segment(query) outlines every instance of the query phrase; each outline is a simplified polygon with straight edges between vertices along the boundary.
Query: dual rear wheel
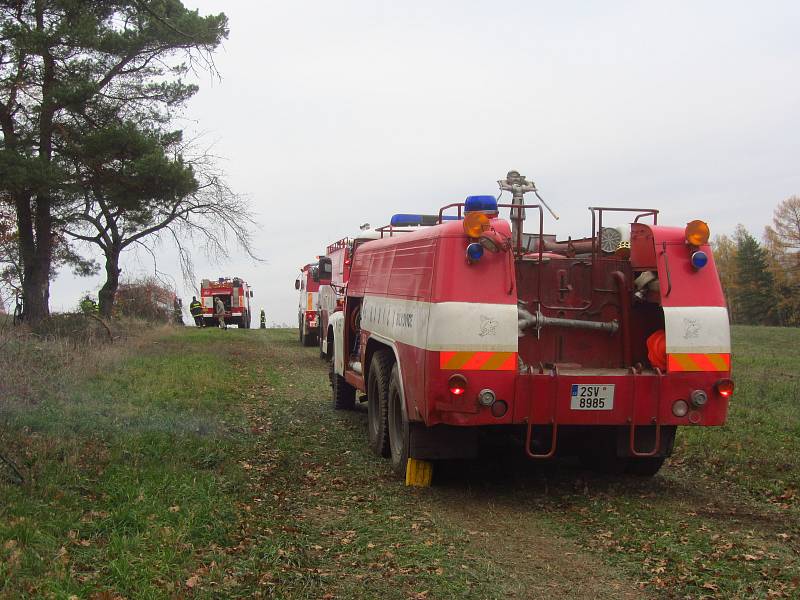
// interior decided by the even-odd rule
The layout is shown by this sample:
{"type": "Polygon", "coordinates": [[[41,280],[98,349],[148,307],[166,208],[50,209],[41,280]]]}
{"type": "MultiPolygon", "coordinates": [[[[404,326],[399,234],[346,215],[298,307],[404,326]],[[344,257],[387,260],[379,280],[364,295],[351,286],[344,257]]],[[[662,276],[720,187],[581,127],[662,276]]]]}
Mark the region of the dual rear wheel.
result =
{"type": "MultiPolygon", "coordinates": [[[[405,409],[405,404],[399,370],[391,350],[383,349],[376,352],[371,359],[367,383],[367,422],[369,447],[377,455],[390,459],[392,469],[398,476],[405,477],[410,448],[410,426],[405,409]]],[[[331,379],[333,390],[335,408],[353,408],[355,390],[341,376],[336,374],[331,360],[331,379]],[[352,394],[353,402],[349,402],[352,394]]]]}
{"type": "Polygon", "coordinates": [[[374,355],[371,363],[368,387],[368,428],[370,448],[379,456],[388,457],[393,471],[400,477],[405,477],[410,449],[410,424],[406,414],[405,403],[398,366],[390,350],[380,350],[374,355]]]}

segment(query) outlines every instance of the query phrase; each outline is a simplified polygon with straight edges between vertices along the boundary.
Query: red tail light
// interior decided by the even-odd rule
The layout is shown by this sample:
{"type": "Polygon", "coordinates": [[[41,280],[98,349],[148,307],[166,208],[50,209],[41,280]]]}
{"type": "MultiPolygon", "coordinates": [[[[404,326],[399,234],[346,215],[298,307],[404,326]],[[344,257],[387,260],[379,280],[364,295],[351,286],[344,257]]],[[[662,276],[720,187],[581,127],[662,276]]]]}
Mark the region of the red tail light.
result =
{"type": "Polygon", "coordinates": [[[729,379],[720,379],[716,384],[716,390],[722,397],[727,398],[731,397],[733,393],[734,389],[734,382],[729,379]]]}
{"type": "Polygon", "coordinates": [[[315,319],[316,317],[316,313],[312,311],[307,311],[305,315],[305,317],[307,321],[311,321],[315,319]]]}
{"type": "Polygon", "coordinates": [[[448,388],[451,394],[458,396],[463,395],[466,391],[467,381],[464,376],[459,374],[455,374],[450,377],[448,381],[448,388]]]}

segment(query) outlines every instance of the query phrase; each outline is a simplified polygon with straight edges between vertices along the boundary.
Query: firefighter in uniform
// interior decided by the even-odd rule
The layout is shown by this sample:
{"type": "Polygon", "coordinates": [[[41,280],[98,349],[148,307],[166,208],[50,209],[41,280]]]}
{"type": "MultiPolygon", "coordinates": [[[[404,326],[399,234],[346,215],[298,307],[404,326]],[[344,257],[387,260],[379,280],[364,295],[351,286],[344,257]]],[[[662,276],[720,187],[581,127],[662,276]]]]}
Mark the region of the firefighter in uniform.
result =
{"type": "Polygon", "coordinates": [[[196,326],[203,327],[204,323],[202,313],[202,304],[197,299],[194,295],[192,301],[189,306],[191,315],[193,316],[196,326]]]}
{"type": "Polygon", "coordinates": [[[223,329],[227,329],[225,321],[225,308],[224,304],[220,298],[216,297],[214,302],[215,310],[215,315],[218,319],[219,327],[223,329]]]}
{"type": "Polygon", "coordinates": [[[264,309],[261,309],[260,314],[260,328],[262,329],[266,329],[266,317],[264,309]]]}

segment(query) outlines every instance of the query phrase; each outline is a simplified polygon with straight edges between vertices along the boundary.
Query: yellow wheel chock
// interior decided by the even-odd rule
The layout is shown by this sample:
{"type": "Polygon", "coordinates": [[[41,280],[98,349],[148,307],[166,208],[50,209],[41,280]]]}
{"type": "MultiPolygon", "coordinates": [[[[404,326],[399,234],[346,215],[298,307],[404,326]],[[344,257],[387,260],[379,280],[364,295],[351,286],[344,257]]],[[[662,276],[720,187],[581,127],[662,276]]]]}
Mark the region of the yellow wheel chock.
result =
{"type": "Polygon", "coordinates": [[[407,463],[405,483],[406,486],[427,487],[431,485],[433,470],[433,462],[412,458],[408,458],[407,463]]]}

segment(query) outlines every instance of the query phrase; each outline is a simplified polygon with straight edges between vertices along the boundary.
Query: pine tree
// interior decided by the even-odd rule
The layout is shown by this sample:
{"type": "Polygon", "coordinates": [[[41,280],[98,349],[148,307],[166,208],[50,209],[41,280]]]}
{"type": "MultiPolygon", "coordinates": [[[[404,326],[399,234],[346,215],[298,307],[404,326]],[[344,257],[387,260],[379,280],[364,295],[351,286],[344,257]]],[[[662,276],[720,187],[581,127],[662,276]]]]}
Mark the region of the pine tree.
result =
{"type": "Polygon", "coordinates": [[[193,95],[197,88],[180,80],[199,61],[211,64],[210,54],[228,34],[226,17],[222,14],[203,17],[177,0],[14,0],[0,3],[0,201],[9,203],[16,214],[19,255],[27,318],[36,323],[49,315],[49,282],[62,207],[74,200],[71,165],[60,152],[71,140],[68,133],[78,128],[92,127],[100,115],[133,120],[147,114],[148,120],[166,122],[174,111],[193,95]]]}
{"type": "Polygon", "coordinates": [[[736,265],[737,271],[737,284],[733,295],[734,319],[736,323],[759,325],[779,325],[777,306],[777,295],[773,276],[768,267],[768,261],[767,252],[759,243],[741,224],[737,229],[735,236],[737,243],[736,265]]]}

